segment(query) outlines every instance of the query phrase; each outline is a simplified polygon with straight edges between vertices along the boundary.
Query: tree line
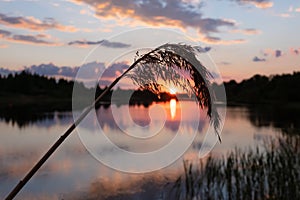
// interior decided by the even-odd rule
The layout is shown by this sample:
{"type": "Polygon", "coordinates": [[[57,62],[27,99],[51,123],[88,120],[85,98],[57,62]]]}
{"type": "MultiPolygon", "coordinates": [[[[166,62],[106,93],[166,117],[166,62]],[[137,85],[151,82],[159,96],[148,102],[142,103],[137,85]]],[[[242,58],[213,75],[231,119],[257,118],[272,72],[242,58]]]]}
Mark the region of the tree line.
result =
{"type": "MultiPolygon", "coordinates": [[[[276,102],[280,103],[295,102],[300,102],[300,72],[295,72],[292,74],[274,75],[272,76],[256,75],[239,83],[234,80],[229,81],[224,83],[227,99],[228,102],[245,103],[265,103],[276,102]]],[[[94,91],[94,88],[87,89],[83,83],[62,79],[57,80],[52,77],[48,77],[29,73],[31,72],[23,71],[21,73],[15,74],[10,74],[7,76],[0,76],[0,96],[13,97],[18,95],[33,96],[40,96],[53,97],[53,99],[67,99],[71,100],[74,84],[77,84],[77,88],[88,94],[92,91],[94,91]]],[[[158,96],[150,91],[143,91],[139,90],[135,91],[129,90],[123,90],[119,88],[115,90],[120,97],[129,93],[133,93],[131,102],[137,101],[142,103],[144,100],[151,101],[166,101],[173,97],[167,93],[162,93],[158,96]]],[[[105,88],[96,87],[96,95],[99,95],[105,88]]],[[[109,101],[111,97],[112,91],[107,94],[103,101],[109,101]]],[[[214,83],[213,87],[216,92],[220,89],[220,85],[214,83]]]]}
{"type": "MultiPolygon", "coordinates": [[[[294,72],[293,74],[271,75],[273,76],[255,75],[248,79],[242,81],[238,83],[234,80],[223,83],[226,91],[227,101],[234,103],[296,103],[300,103],[300,72],[294,72]]],[[[220,89],[220,85],[214,84],[213,86],[216,91],[220,89]]]]}
{"type": "Polygon", "coordinates": [[[31,73],[27,71],[23,71],[17,74],[10,74],[7,76],[0,76],[0,95],[5,95],[12,96],[17,94],[22,95],[32,95],[30,96],[45,95],[50,97],[63,98],[71,98],[72,96],[73,85],[76,84],[81,88],[85,90],[88,89],[81,83],[80,83],[63,79],[56,80],[56,79],[52,77],[48,77],[35,74],[31,74],[31,73]]]}
{"type": "MultiPolygon", "coordinates": [[[[52,77],[42,76],[37,74],[33,74],[27,71],[23,71],[17,74],[10,74],[7,76],[0,76],[0,100],[4,98],[10,100],[20,97],[24,99],[28,98],[34,101],[38,101],[38,99],[33,99],[36,97],[42,97],[43,101],[47,101],[49,103],[62,100],[70,102],[72,100],[72,96],[74,84],[77,84],[75,89],[79,90],[83,100],[85,96],[92,95],[99,96],[107,87],[101,88],[98,84],[93,88],[87,88],[82,82],[78,82],[71,80],[60,79],[58,80],[52,77]]],[[[132,96],[129,103],[133,104],[140,103],[146,103],[148,104],[155,101],[165,101],[169,100],[172,96],[162,92],[159,96],[150,91],[142,90],[125,90],[118,88],[115,91],[120,100],[119,103],[127,103],[122,101],[122,97],[126,95],[132,96]]],[[[109,91],[101,101],[110,102],[111,100],[112,91],[109,91]]]]}

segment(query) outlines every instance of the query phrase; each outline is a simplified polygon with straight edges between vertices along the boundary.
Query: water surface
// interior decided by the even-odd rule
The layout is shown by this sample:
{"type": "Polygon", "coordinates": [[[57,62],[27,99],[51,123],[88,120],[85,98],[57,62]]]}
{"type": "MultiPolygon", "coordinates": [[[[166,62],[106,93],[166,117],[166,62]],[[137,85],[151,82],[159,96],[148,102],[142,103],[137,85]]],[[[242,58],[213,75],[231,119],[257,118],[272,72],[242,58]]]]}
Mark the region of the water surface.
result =
{"type": "MultiPolygon", "coordinates": [[[[190,110],[190,117],[184,118],[183,125],[186,131],[182,138],[190,137],[194,121],[199,121],[198,135],[194,142],[186,153],[172,165],[168,167],[155,172],[144,174],[127,174],[116,171],[105,166],[91,156],[79,139],[77,133],[71,135],[22,190],[15,199],[139,199],[160,199],[164,197],[164,189],[167,183],[174,181],[183,170],[182,159],[197,159],[199,149],[209,122],[203,112],[198,119],[193,118],[193,110],[190,110]]],[[[20,118],[12,116],[0,118],[0,199],[4,197],[28,171],[41,156],[67,128],[73,121],[72,112],[56,112],[52,113],[39,113],[36,117],[20,118]]],[[[249,148],[263,145],[266,138],[280,135],[284,130],[289,129],[299,128],[299,115],[294,115],[289,111],[269,109],[259,109],[243,107],[228,107],[225,125],[222,134],[222,143],[216,145],[212,152],[213,156],[221,156],[237,147],[247,150],[249,148]]],[[[180,106],[175,102],[158,103],[165,111],[166,122],[158,137],[153,139],[150,144],[145,141],[135,142],[127,139],[128,135],[124,134],[116,124],[112,115],[111,107],[100,107],[97,113],[99,117],[99,123],[107,136],[116,142],[119,147],[132,151],[141,152],[151,151],[161,147],[173,138],[177,131],[181,118],[181,108],[188,109],[195,102],[185,102],[180,106]]],[[[134,122],[141,126],[147,126],[150,122],[149,110],[157,105],[153,104],[148,107],[140,106],[132,106],[129,110],[134,122]]],[[[125,113],[126,105],[116,107],[119,114],[119,120],[125,128],[129,123],[125,113]]],[[[117,156],[103,147],[99,140],[99,148],[109,156],[117,156]]],[[[87,127],[85,131],[87,135],[95,133],[87,127]]]]}

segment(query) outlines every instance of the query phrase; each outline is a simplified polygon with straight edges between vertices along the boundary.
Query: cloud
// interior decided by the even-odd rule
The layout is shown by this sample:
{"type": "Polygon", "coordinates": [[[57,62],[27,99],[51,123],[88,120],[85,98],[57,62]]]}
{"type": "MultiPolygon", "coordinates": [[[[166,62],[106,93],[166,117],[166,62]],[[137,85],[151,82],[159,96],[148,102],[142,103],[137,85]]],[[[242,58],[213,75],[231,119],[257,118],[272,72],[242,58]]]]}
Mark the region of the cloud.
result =
{"type": "Polygon", "coordinates": [[[110,66],[103,72],[102,77],[107,78],[114,78],[118,76],[123,73],[126,69],[128,69],[129,66],[125,63],[121,62],[122,63],[114,63],[110,66]]]}
{"type": "Polygon", "coordinates": [[[290,47],[290,51],[292,55],[299,55],[300,51],[300,47],[299,49],[291,48],[290,47]]]}
{"type": "Polygon", "coordinates": [[[290,6],[288,10],[289,13],[296,12],[300,12],[300,7],[298,8],[294,8],[294,6],[290,6]]]}
{"type": "Polygon", "coordinates": [[[277,16],[284,18],[288,18],[293,17],[288,13],[282,13],[277,16]]]}
{"type": "Polygon", "coordinates": [[[257,57],[256,55],[252,60],[254,62],[266,62],[266,59],[257,57]]]}
{"type": "Polygon", "coordinates": [[[250,28],[246,29],[240,30],[239,29],[235,30],[233,30],[230,32],[237,33],[241,33],[247,35],[256,35],[261,33],[261,31],[256,29],[250,28]]]}
{"type": "Polygon", "coordinates": [[[218,33],[227,29],[231,29],[236,27],[236,22],[232,20],[216,18],[211,18],[203,17],[201,10],[203,7],[203,1],[194,1],[187,3],[181,0],[165,0],[167,1],[155,0],[142,1],[132,0],[113,1],[99,0],[74,0],[75,3],[85,3],[91,6],[95,11],[95,15],[99,18],[119,20],[119,23],[124,23],[124,21],[137,24],[145,24],[153,26],[160,26],[179,27],[183,29],[190,27],[196,29],[201,34],[210,37],[214,34],[218,33]],[[123,20],[128,19],[130,20],[123,20]]]}
{"type": "Polygon", "coordinates": [[[82,40],[74,40],[76,41],[72,41],[67,44],[70,45],[76,45],[83,46],[94,45],[98,45],[102,42],[100,41],[95,41],[97,42],[82,40]]]}
{"type": "Polygon", "coordinates": [[[52,63],[47,64],[33,65],[29,66],[17,71],[8,69],[0,68],[0,74],[6,76],[11,73],[13,74],[21,72],[23,70],[29,71],[31,73],[40,75],[70,79],[74,79],[77,75],[77,74],[80,69],[80,77],[79,77],[82,81],[87,82],[94,79],[99,79],[101,76],[101,81],[106,83],[111,82],[118,76],[122,73],[129,67],[127,63],[123,62],[115,63],[107,67],[106,67],[104,63],[100,62],[91,62],[82,65],[73,67],[69,66],[57,66],[52,63]]]}
{"type": "Polygon", "coordinates": [[[235,26],[235,22],[223,19],[217,19],[207,18],[203,18],[200,22],[199,20],[199,25],[201,32],[203,32],[207,34],[214,33],[218,33],[220,27],[233,27],[235,26]]]}
{"type": "Polygon", "coordinates": [[[8,41],[13,42],[24,43],[28,44],[43,45],[51,45],[49,46],[57,45],[61,45],[55,42],[45,40],[45,38],[50,38],[50,36],[45,34],[29,35],[24,35],[18,34],[20,35],[14,35],[12,32],[0,29],[0,38],[5,39],[8,41]]]}
{"type": "Polygon", "coordinates": [[[223,61],[217,64],[223,65],[227,66],[225,65],[231,65],[231,63],[226,61],[223,61]]]}
{"type": "Polygon", "coordinates": [[[200,53],[204,53],[208,52],[213,48],[211,47],[207,47],[195,46],[194,48],[200,53]]]}
{"type": "Polygon", "coordinates": [[[284,54],[284,52],[280,50],[276,49],[277,50],[270,49],[266,49],[263,51],[263,55],[265,56],[269,56],[269,55],[273,56],[277,58],[282,57],[284,54]]]}
{"type": "Polygon", "coordinates": [[[272,1],[268,0],[231,0],[241,4],[251,4],[258,8],[260,8],[264,9],[273,7],[273,5],[274,5],[272,1]]]}
{"type": "Polygon", "coordinates": [[[230,40],[222,40],[221,38],[217,37],[210,36],[206,36],[201,38],[202,41],[207,43],[210,44],[228,45],[239,44],[246,43],[246,40],[242,39],[230,40]]]}
{"type": "Polygon", "coordinates": [[[109,85],[114,81],[110,80],[101,80],[103,79],[99,80],[99,83],[100,87],[104,87],[109,85]]]}
{"type": "Polygon", "coordinates": [[[62,66],[64,67],[55,66],[54,64],[50,63],[48,64],[33,65],[25,68],[28,71],[35,74],[49,76],[62,76],[68,78],[74,78],[76,75],[79,68],[77,67],[72,67],[62,66]]]}
{"type": "Polygon", "coordinates": [[[111,42],[107,40],[102,40],[101,43],[102,45],[110,48],[126,48],[131,46],[132,45],[124,43],[118,42],[111,42]]]}
{"type": "Polygon", "coordinates": [[[127,69],[128,65],[126,65],[123,63],[115,63],[110,66],[106,68],[104,63],[100,62],[91,62],[89,63],[84,64],[81,66],[72,67],[68,66],[57,66],[52,63],[47,64],[33,65],[25,68],[27,71],[41,75],[52,76],[56,76],[70,78],[75,78],[79,70],[80,70],[80,78],[87,79],[95,79],[100,78],[101,74],[103,78],[107,79],[116,77],[116,76],[119,72],[123,72],[124,69],[127,69]]]}
{"type": "Polygon", "coordinates": [[[80,12],[81,15],[84,15],[93,16],[93,12],[89,9],[81,9],[80,12]]]}
{"type": "Polygon", "coordinates": [[[65,26],[57,22],[55,19],[51,18],[46,18],[42,21],[33,17],[26,17],[18,16],[16,17],[8,16],[4,14],[0,13],[0,24],[16,28],[27,29],[33,30],[36,31],[41,31],[50,29],[54,29],[66,32],[74,32],[78,30],[75,27],[71,26],[65,26]]]}
{"type": "Polygon", "coordinates": [[[6,69],[4,68],[0,68],[0,75],[3,76],[8,76],[10,74],[14,74],[17,72],[14,70],[6,69]]]}
{"type": "Polygon", "coordinates": [[[289,8],[284,12],[277,14],[274,15],[281,17],[282,18],[289,18],[294,17],[293,12],[294,14],[294,10],[296,12],[293,6],[289,6],[289,8]]]}
{"type": "Polygon", "coordinates": [[[52,2],[51,5],[55,7],[59,7],[60,5],[61,4],[57,3],[52,2]]]}
{"type": "Polygon", "coordinates": [[[5,38],[10,36],[11,34],[11,32],[9,31],[4,30],[0,29],[0,38],[5,38]]]}
{"type": "Polygon", "coordinates": [[[281,50],[275,50],[275,54],[274,52],[276,58],[278,58],[282,56],[283,56],[283,54],[281,50]]]}
{"type": "Polygon", "coordinates": [[[107,40],[95,41],[79,40],[74,40],[76,41],[72,41],[67,44],[70,45],[77,45],[83,47],[85,47],[91,45],[98,45],[102,44],[100,45],[111,48],[126,48],[131,46],[131,45],[119,42],[112,42],[107,40]]]}
{"type": "Polygon", "coordinates": [[[29,44],[46,45],[56,45],[56,43],[48,41],[42,39],[41,40],[39,36],[29,35],[14,35],[8,39],[11,41],[16,42],[29,44]]]}

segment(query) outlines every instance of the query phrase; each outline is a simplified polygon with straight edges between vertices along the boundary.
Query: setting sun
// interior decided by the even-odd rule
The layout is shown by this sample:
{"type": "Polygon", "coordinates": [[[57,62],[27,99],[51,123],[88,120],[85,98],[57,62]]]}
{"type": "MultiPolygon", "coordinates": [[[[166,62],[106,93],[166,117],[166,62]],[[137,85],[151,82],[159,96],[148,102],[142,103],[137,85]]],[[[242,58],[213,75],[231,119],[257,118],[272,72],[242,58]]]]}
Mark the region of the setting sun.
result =
{"type": "Polygon", "coordinates": [[[169,88],[169,93],[174,95],[175,93],[176,95],[176,88],[169,88]]]}

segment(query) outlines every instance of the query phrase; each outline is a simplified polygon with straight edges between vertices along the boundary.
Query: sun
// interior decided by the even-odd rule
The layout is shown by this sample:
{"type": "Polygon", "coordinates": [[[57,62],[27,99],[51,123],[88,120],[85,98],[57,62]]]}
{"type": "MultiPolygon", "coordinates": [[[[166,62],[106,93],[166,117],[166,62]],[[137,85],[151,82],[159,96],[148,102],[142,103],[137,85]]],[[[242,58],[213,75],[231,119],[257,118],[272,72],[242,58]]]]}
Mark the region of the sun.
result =
{"type": "Polygon", "coordinates": [[[176,88],[169,88],[169,93],[173,95],[177,94],[176,93],[176,88]]]}

